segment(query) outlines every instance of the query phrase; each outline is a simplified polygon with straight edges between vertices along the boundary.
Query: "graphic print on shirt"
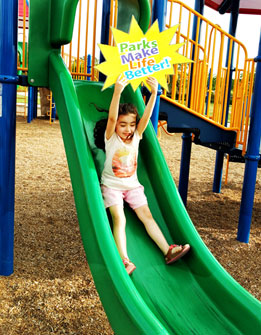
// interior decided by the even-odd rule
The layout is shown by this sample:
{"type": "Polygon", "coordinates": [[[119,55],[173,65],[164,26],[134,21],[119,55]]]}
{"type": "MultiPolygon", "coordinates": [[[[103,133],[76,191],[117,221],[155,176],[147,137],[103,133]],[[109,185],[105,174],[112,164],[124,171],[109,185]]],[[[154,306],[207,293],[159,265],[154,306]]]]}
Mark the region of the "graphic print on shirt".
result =
{"type": "Polygon", "coordinates": [[[112,169],[115,176],[119,178],[123,178],[130,177],[135,173],[137,166],[137,161],[136,152],[134,148],[124,148],[126,147],[116,150],[112,159],[112,169]]]}

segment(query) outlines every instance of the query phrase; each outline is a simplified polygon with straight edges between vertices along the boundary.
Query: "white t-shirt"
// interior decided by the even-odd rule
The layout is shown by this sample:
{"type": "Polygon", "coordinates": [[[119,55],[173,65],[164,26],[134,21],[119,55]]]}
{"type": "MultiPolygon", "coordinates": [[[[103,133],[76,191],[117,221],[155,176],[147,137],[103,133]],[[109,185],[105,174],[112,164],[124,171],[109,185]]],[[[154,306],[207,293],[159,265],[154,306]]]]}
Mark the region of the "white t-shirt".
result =
{"type": "Polygon", "coordinates": [[[129,190],[141,186],[138,180],[137,175],[137,162],[139,143],[141,139],[137,130],[134,133],[131,143],[128,144],[123,142],[119,136],[115,132],[108,141],[105,135],[105,146],[106,158],[101,178],[101,184],[113,189],[122,190],[129,190]]]}

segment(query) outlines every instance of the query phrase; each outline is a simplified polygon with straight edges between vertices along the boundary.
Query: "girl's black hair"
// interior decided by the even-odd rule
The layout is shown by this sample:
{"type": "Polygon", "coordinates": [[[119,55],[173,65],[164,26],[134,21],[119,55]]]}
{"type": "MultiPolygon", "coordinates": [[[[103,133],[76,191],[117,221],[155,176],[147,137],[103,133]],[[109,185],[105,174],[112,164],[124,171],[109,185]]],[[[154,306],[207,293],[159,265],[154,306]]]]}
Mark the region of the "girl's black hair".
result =
{"type": "MultiPolygon", "coordinates": [[[[102,119],[98,121],[97,122],[94,129],[94,141],[96,146],[104,151],[105,151],[105,149],[104,136],[107,124],[108,119],[106,118],[107,119],[102,119]]],[[[137,109],[134,104],[128,103],[124,103],[119,105],[119,111],[118,115],[122,115],[135,114],[136,116],[136,125],[138,124],[139,120],[137,109]]],[[[102,110],[95,106],[98,111],[103,112],[107,112],[108,114],[108,111],[102,110]]]]}
{"type": "Polygon", "coordinates": [[[139,120],[138,119],[138,114],[136,106],[130,103],[121,103],[123,104],[119,104],[119,111],[118,115],[120,116],[121,115],[125,115],[132,114],[136,115],[136,124],[137,124],[139,120]]]}
{"type": "Polygon", "coordinates": [[[94,142],[97,148],[101,149],[104,151],[105,151],[105,147],[104,136],[107,124],[108,119],[106,118],[107,119],[102,119],[98,121],[97,122],[94,129],[94,142]]]}

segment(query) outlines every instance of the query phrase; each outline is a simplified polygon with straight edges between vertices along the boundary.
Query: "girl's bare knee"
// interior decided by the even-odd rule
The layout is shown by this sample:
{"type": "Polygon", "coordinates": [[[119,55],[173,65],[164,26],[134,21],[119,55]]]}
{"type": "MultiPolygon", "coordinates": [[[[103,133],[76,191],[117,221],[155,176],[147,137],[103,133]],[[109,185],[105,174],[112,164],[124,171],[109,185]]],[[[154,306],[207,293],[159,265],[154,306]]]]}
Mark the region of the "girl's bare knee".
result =
{"type": "Polygon", "coordinates": [[[118,217],[118,218],[113,219],[113,225],[114,229],[116,228],[121,229],[125,229],[126,224],[126,220],[118,217]]]}
{"type": "Polygon", "coordinates": [[[118,206],[114,208],[110,208],[110,211],[114,227],[125,227],[126,223],[126,220],[124,212],[122,208],[118,208],[118,206]]]}
{"type": "Polygon", "coordinates": [[[148,206],[147,205],[143,205],[145,206],[140,207],[137,209],[135,211],[137,215],[141,221],[145,220],[145,221],[153,219],[151,212],[148,206]]]}

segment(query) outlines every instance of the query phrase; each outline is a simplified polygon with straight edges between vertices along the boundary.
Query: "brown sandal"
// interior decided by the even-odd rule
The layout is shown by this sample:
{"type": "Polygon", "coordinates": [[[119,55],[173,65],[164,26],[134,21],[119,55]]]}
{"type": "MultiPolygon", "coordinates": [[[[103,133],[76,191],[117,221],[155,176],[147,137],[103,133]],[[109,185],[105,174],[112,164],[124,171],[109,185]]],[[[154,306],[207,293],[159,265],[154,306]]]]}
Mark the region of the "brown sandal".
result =
{"type": "Polygon", "coordinates": [[[125,258],[122,260],[126,270],[129,275],[131,275],[136,268],[136,267],[129,259],[125,258]]]}
{"type": "Polygon", "coordinates": [[[166,264],[170,264],[176,261],[185,255],[190,249],[190,245],[188,244],[187,244],[183,246],[181,245],[171,245],[169,248],[168,252],[165,257],[166,264]],[[177,252],[176,250],[175,252],[175,248],[178,248],[177,252]]]}

